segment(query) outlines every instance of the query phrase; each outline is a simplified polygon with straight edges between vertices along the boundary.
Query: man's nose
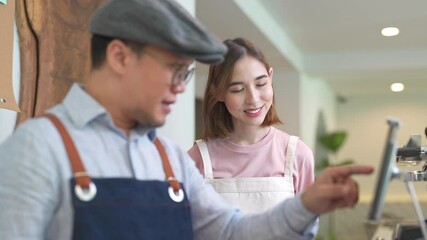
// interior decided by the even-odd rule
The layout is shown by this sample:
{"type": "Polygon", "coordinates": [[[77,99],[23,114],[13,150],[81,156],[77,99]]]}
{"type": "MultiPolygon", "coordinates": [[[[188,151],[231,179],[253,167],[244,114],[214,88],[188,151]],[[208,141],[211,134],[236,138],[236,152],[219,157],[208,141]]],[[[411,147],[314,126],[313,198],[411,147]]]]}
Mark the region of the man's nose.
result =
{"type": "Polygon", "coordinates": [[[171,90],[173,93],[178,94],[185,92],[186,89],[186,85],[184,81],[181,81],[179,84],[171,86],[171,90]]]}

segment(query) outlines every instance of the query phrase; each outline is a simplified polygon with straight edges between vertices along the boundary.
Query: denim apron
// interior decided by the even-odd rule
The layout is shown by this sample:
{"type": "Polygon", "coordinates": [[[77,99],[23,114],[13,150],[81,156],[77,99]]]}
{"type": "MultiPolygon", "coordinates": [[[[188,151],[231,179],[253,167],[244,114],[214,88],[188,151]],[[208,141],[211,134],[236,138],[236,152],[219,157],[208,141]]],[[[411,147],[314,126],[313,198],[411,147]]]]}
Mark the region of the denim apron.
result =
{"type": "Polygon", "coordinates": [[[71,138],[58,118],[51,114],[45,114],[54,124],[62,137],[70,161],[74,176],[70,181],[71,187],[72,202],[74,209],[74,216],[73,239],[80,240],[136,239],[165,240],[170,239],[181,240],[193,239],[193,235],[190,206],[189,202],[180,183],[176,180],[165,151],[160,141],[156,138],[154,142],[161,156],[167,181],[143,181],[130,178],[91,178],[87,173],[71,138]]]}

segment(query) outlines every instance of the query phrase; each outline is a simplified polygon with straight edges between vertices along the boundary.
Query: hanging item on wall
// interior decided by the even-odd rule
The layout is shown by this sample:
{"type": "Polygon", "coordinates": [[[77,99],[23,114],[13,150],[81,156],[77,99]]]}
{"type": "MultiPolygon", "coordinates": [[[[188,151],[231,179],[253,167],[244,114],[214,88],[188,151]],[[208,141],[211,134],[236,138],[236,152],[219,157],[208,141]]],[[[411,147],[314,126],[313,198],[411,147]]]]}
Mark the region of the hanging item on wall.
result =
{"type": "Polygon", "coordinates": [[[6,0],[0,0],[1,3],[0,8],[0,32],[2,33],[0,36],[0,108],[3,108],[19,112],[19,108],[16,102],[13,91],[12,65],[13,62],[14,18],[15,7],[14,0],[11,0],[8,5],[6,0]]]}

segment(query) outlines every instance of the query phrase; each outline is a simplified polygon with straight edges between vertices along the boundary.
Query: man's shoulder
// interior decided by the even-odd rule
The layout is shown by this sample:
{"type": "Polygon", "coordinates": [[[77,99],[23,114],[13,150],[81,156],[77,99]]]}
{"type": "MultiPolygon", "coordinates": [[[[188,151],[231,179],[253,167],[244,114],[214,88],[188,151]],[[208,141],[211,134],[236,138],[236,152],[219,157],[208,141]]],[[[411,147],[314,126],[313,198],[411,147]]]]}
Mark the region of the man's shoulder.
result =
{"type": "Polygon", "coordinates": [[[48,118],[41,116],[37,116],[39,117],[35,117],[28,119],[19,125],[18,125],[14,134],[21,132],[32,133],[36,134],[37,133],[45,133],[50,130],[53,129],[53,125],[50,122],[48,118]]]}
{"type": "Polygon", "coordinates": [[[155,136],[159,139],[166,150],[166,151],[177,159],[181,161],[186,161],[191,158],[190,157],[187,152],[180,144],[169,138],[165,136],[159,135],[155,136]]]}
{"type": "Polygon", "coordinates": [[[157,133],[155,137],[155,138],[159,139],[162,144],[164,147],[175,151],[184,152],[184,149],[176,142],[170,138],[166,136],[162,135],[160,135],[157,133]]]}

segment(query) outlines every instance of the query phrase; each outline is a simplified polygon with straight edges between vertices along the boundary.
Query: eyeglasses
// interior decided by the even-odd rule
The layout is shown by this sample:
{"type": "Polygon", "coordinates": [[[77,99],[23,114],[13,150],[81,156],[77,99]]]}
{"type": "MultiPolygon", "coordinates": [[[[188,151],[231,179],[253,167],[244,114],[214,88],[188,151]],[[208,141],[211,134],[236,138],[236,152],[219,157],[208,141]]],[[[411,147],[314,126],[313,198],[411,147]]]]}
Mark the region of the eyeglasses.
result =
{"type": "Polygon", "coordinates": [[[171,85],[174,87],[179,86],[184,83],[184,85],[187,85],[195,71],[194,64],[189,65],[185,64],[168,63],[166,60],[160,58],[162,57],[157,55],[149,51],[145,50],[142,52],[153,58],[157,61],[167,66],[173,70],[173,74],[171,82],[171,85]]]}
{"type": "Polygon", "coordinates": [[[183,82],[186,86],[187,85],[195,71],[194,65],[190,65],[190,66],[183,64],[175,66],[175,68],[171,83],[173,87],[174,86],[178,86],[182,84],[183,82]]]}

